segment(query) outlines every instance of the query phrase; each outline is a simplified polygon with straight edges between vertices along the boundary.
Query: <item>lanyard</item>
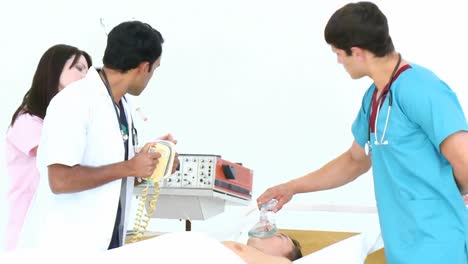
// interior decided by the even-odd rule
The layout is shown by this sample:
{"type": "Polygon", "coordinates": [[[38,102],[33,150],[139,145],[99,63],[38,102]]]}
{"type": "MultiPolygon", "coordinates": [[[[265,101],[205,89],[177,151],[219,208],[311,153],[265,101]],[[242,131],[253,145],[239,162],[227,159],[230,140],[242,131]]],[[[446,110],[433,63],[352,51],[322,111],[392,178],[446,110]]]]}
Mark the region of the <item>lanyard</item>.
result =
{"type": "MultiPolygon", "coordinates": [[[[107,90],[110,97],[115,110],[116,116],[118,123],[119,129],[121,133],[123,142],[126,152],[125,158],[128,159],[128,141],[129,137],[128,124],[124,124],[123,119],[127,120],[124,118],[120,119],[119,111],[117,108],[117,104],[115,103],[110,84],[104,69],[101,69],[102,76],[107,90]]],[[[137,144],[138,146],[137,131],[133,122],[133,117],[132,119],[132,144],[135,151],[137,144]]],[[[125,110],[122,103],[120,101],[120,114],[126,115],[125,114],[125,110]]],[[[124,100],[126,100],[125,96],[124,95],[124,100]]]]}
{"type": "MultiPolygon", "coordinates": [[[[384,140],[388,124],[389,117],[391,110],[393,98],[391,87],[393,80],[401,62],[401,54],[398,54],[398,61],[394,68],[392,73],[388,82],[387,89],[383,91],[381,95],[378,99],[377,106],[374,123],[374,129],[375,145],[387,145],[389,140],[384,140]],[[380,142],[377,135],[377,130],[378,116],[380,109],[387,94],[389,94],[389,103],[386,120],[384,130],[381,137],[380,142]]],[[[372,106],[376,95],[377,89],[376,87],[372,96],[369,108],[369,114],[368,137],[368,141],[365,147],[365,151],[368,156],[371,151],[371,144],[370,140],[371,134],[371,118],[372,106]]]]}

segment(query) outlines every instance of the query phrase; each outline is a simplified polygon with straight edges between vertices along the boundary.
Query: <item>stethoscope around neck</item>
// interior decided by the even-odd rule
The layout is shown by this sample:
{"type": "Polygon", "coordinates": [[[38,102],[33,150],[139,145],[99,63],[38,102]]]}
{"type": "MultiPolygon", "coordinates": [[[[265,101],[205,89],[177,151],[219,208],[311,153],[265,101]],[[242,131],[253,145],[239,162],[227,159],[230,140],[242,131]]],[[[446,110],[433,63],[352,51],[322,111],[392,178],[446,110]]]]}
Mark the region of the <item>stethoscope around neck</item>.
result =
{"type": "MultiPolygon", "coordinates": [[[[120,131],[124,145],[128,142],[129,138],[129,134],[124,131],[122,127],[122,123],[119,117],[119,111],[115,102],[114,99],[110,85],[109,81],[106,74],[104,70],[104,68],[103,67],[100,71],[102,74],[103,80],[112,102],[116,115],[120,131]]],[[[138,145],[138,134],[136,129],[134,125],[133,118],[131,118],[131,125],[132,145],[135,153],[138,145]]],[[[123,98],[126,102],[126,99],[124,95],[123,98]]],[[[124,114],[126,113],[122,113],[120,114],[124,114]]]]}
{"type": "MultiPolygon", "coordinates": [[[[392,83],[396,73],[400,65],[401,61],[401,54],[398,54],[398,61],[390,77],[388,84],[388,89],[385,91],[383,91],[378,100],[375,119],[374,124],[374,145],[388,145],[389,143],[385,137],[388,125],[389,118],[391,111],[393,99],[393,96],[391,88],[392,83]],[[386,94],[388,94],[388,106],[386,118],[384,128],[381,136],[379,140],[377,131],[377,127],[380,109],[383,104],[384,100],[386,94]]],[[[368,140],[365,145],[365,153],[369,156],[372,150],[371,139],[371,114],[373,101],[375,96],[378,89],[375,87],[374,93],[371,99],[369,109],[368,140]]]]}

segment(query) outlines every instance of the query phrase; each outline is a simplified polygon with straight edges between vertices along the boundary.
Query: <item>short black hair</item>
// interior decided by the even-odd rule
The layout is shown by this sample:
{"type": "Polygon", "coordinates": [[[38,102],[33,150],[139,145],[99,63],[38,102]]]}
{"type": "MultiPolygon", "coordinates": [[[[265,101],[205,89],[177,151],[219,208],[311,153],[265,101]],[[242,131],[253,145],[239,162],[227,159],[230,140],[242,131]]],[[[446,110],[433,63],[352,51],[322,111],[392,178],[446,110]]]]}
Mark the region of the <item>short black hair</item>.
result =
{"type": "Polygon", "coordinates": [[[382,57],[389,54],[394,51],[394,46],[391,38],[389,34],[389,30],[387,18],[375,4],[370,2],[358,2],[356,3],[350,3],[337,10],[331,17],[326,25],[324,34],[326,42],[339,49],[345,50],[347,55],[351,55],[351,47],[358,47],[370,51],[378,57],[382,57]]]}
{"type": "Polygon", "coordinates": [[[162,50],[163,38],[160,32],[153,28],[148,24],[138,21],[127,21],[118,25],[111,30],[108,35],[107,44],[103,59],[103,63],[105,67],[122,72],[126,72],[137,67],[141,62],[149,62],[151,66],[161,56],[162,50]]]}
{"type": "Polygon", "coordinates": [[[293,261],[298,259],[302,257],[303,257],[302,251],[302,248],[299,242],[295,239],[291,237],[290,238],[293,244],[293,246],[292,250],[288,253],[286,257],[290,260],[293,261]]]}

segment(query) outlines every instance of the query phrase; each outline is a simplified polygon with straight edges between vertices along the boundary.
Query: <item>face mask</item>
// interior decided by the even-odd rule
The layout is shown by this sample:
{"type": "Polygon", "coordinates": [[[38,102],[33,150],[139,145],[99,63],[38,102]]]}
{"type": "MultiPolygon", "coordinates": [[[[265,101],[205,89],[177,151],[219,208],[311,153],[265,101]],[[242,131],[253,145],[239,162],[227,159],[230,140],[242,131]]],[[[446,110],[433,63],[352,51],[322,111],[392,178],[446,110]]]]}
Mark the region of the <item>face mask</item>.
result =
{"type": "Polygon", "coordinates": [[[275,213],[272,211],[278,202],[275,198],[266,203],[261,205],[260,210],[259,222],[255,224],[248,233],[249,237],[257,237],[262,238],[272,236],[278,232],[275,221],[275,213]]]}

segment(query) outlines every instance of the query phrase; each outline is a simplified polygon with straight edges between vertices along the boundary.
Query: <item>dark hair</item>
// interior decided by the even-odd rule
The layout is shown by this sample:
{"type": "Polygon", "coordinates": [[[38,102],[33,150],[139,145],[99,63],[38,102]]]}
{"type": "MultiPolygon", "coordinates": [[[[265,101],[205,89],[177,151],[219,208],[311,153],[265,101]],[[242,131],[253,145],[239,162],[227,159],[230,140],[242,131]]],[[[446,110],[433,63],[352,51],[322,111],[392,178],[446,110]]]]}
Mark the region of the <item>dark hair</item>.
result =
{"type": "Polygon", "coordinates": [[[374,3],[368,2],[349,3],[338,10],[331,16],[326,26],[324,34],[326,42],[339,49],[345,50],[347,55],[351,55],[351,47],[357,47],[368,50],[378,57],[382,57],[394,51],[394,47],[389,33],[389,29],[386,16],[381,11],[374,3]]]}
{"type": "Polygon", "coordinates": [[[131,21],[127,22],[123,22],[112,29],[108,35],[107,44],[103,59],[103,63],[105,67],[123,72],[136,68],[141,62],[149,62],[151,66],[161,56],[163,39],[162,35],[148,24],[137,21],[131,21]]]}
{"type": "Polygon", "coordinates": [[[91,67],[92,63],[91,57],[86,52],[82,51],[75,47],[63,44],[59,44],[49,48],[42,56],[37,66],[37,68],[32,81],[31,88],[26,93],[23,98],[23,101],[12,116],[11,125],[12,127],[19,114],[26,113],[44,119],[48,105],[52,99],[58,92],[60,77],[66,62],[73,56],[75,56],[70,68],[72,68],[78,61],[81,56],[84,56],[88,64],[88,67],[91,67]]]}
{"type": "Polygon", "coordinates": [[[302,248],[299,242],[295,239],[291,237],[290,238],[293,244],[293,246],[292,250],[288,253],[286,257],[290,260],[293,261],[298,259],[302,257],[303,257],[302,252],[302,248]]]}

